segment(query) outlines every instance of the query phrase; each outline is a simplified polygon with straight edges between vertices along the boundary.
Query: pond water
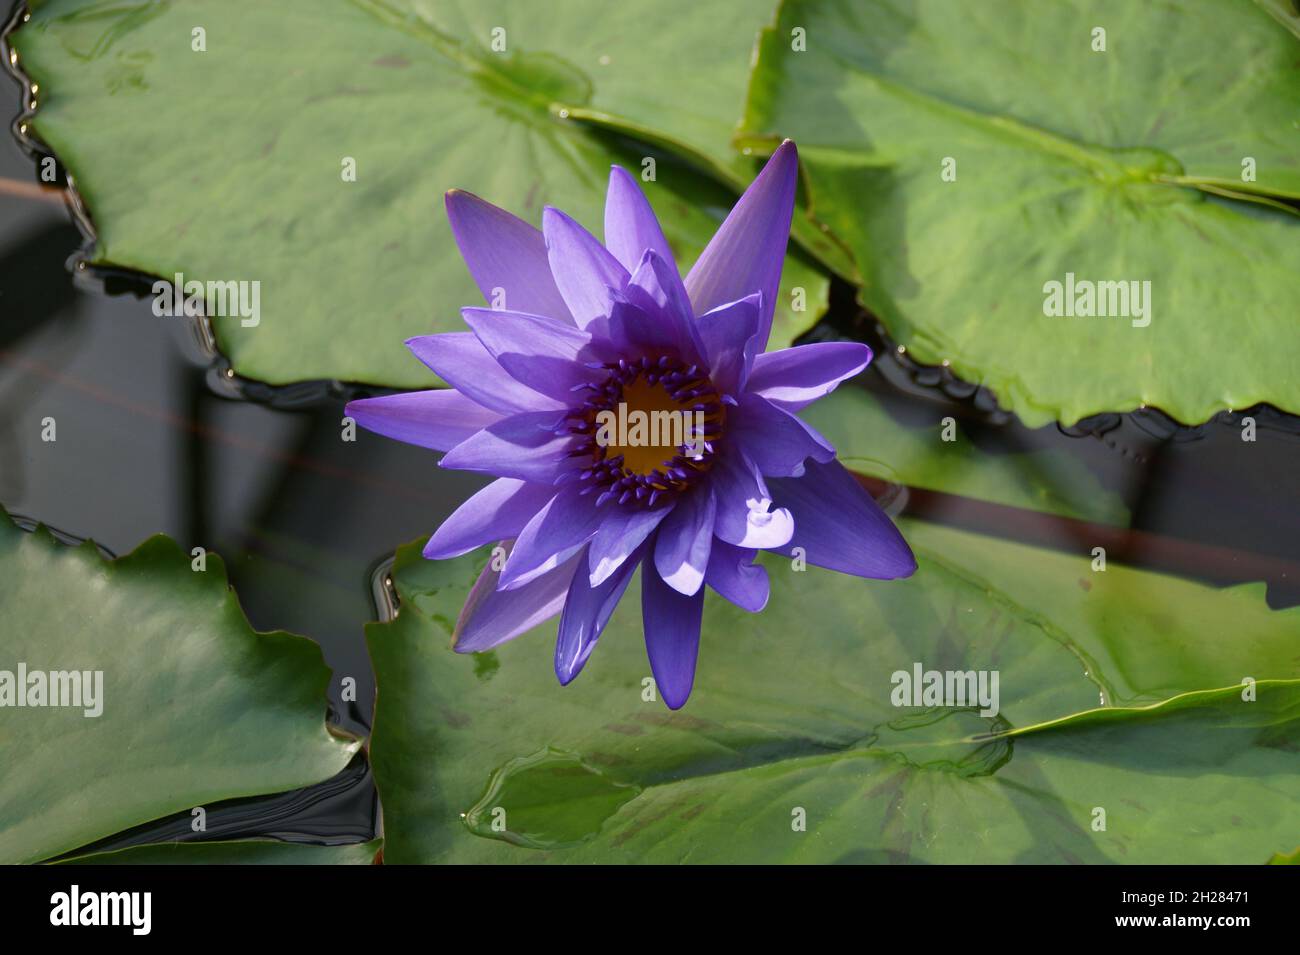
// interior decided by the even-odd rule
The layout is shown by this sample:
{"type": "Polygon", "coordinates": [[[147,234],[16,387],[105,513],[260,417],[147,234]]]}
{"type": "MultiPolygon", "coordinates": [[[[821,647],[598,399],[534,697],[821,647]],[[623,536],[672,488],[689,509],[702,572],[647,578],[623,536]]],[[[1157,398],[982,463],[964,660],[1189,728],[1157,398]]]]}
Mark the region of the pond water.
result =
{"type": "MultiPolygon", "coordinates": [[[[124,553],[155,532],[172,536],[187,550],[198,545],[221,554],[244,610],[257,629],[287,629],[316,638],[336,676],[330,719],[355,732],[367,731],[375,689],[361,631],[377,615],[372,579],[397,544],[428,535],[482,480],[438,469],[435,454],[358,430],[355,444],[339,440],[344,401],[373,391],[326,382],[274,389],[233,379],[190,320],[154,316],[145,278],[78,267],[85,238],[59,195],[39,193],[35,160],[7,133],[0,137],[0,503],[22,523],[43,522],[71,540],[91,538],[111,553],[124,553]],[[339,676],[355,676],[360,698],[344,705],[336,696],[339,676]],[[58,442],[41,441],[41,418],[58,420],[58,442]]],[[[1269,408],[1255,409],[1257,441],[1242,442],[1240,415],[1224,415],[1198,428],[1181,428],[1156,411],[1101,416],[1071,429],[1027,429],[997,411],[986,394],[937,370],[913,368],[854,305],[851,288],[835,287],[831,314],[813,336],[847,336],[869,341],[880,356],[860,382],[879,398],[899,428],[928,429],[948,414],[984,453],[998,455],[1038,449],[1058,451],[1121,499],[1132,515],[1129,528],[1104,527],[931,491],[883,488],[906,512],[934,521],[1078,553],[1104,543],[1111,559],[1222,585],[1263,579],[1272,607],[1300,604],[1300,420],[1269,408]]],[[[373,836],[379,805],[363,758],[336,778],[310,790],[210,807],[208,836],[270,835],[311,841],[346,842],[373,836]]],[[[187,813],[112,838],[113,846],[191,835],[187,813]]],[[[0,93],[16,115],[22,90],[6,75],[0,93]]],[[[461,305],[429,302],[430,310],[461,305]]]]}

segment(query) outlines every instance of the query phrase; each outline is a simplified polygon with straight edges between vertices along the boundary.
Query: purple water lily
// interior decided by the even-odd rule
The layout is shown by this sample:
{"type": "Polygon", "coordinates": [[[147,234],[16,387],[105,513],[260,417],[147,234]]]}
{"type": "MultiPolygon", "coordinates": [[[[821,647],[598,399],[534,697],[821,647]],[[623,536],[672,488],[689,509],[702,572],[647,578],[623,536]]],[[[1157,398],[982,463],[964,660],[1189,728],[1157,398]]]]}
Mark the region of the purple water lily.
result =
{"type": "Polygon", "coordinates": [[[723,223],[683,282],[652,208],[626,170],[612,168],[605,211],[605,245],[563,212],[546,207],[541,230],[470,194],[452,190],[445,201],[455,239],[475,281],[494,308],[463,308],[470,331],[417,337],[406,345],[452,388],[352,401],[346,412],[371,431],[444,452],[442,467],[480,472],[497,478],[453,513],[424,547],[427,559],[454,558],[490,542],[508,546],[505,562],[490,562],[473,588],[454,631],[456,651],[485,651],[559,614],[554,670],[563,685],[579,674],[638,566],[642,568],[642,622],[651,669],[664,702],[675,710],[686,702],[694,681],[705,585],[750,613],[763,610],[770,594],[766,570],[753,562],[760,548],[790,556],[798,547],[809,564],[879,580],[908,576],[916,567],[910,547],[835,455],[833,445],[795,414],[868,366],[872,353],[866,345],[840,342],[812,344],[766,353],[798,181],[796,148],[789,140],[778,149],[723,223]]]}

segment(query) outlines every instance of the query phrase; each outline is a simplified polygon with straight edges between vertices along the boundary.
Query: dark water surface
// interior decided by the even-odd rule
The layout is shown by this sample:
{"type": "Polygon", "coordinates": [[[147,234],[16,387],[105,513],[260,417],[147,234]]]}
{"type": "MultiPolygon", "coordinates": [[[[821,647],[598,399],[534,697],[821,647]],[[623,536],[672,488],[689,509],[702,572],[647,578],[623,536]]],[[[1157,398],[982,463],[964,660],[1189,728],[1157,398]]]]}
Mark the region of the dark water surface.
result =
{"type": "MultiPolygon", "coordinates": [[[[368,730],[374,685],[361,630],[376,615],[371,576],[398,544],[427,535],[483,480],[438,469],[435,454],[360,431],[354,444],[339,438],[343,404],[361,390],[326,382],[274,389],[231,379],[189,319],[155,318],[141,278],[79,269],[76,257],[85,240],[60,197],[37,195],[36,163],[11,134],[0,136],[0,502],[14,517],[46,523],[71,538],[91,538],[113,553],[125,553],[156,532],[172,536],[187,550],[199,544],[223,557],[240,601],[255,628],[295,630],[319,641],[336,675],[332,718],[357,733],[368,730]],[[337,701],[338,677],[355,676],[361,691],[356,704],[337,701]],[[46,415],[57,419],[58,442],[41,442],[41,421],[46,415]]],[[[1101,542],[1112,560],[1192,577],[1217,585],[1264,579],[1272,607],[1300,604],[1300,420],[1268,408],[1254,409],[1259,439],[1244,444],[1238,415],[1224,415],[1198,428],[1180,428],[1157,412],[1101,416],[1072,429],[1027,429],[994,408],[987,395],[936,370],[911,368],[853,304],[851,289],[837,287],[831,315],[814,336],[843,335],[868,340],[881,356],[861,382],[881,399],[900,428],[932,429],[939,418],[952,414],[975,444],[990,454],[1049,448],[1064,454],[1121,497],[1133,516],[1130,529],[1099,527],[934,492],[910,491],[905,510],[928,519],[1080,553],[1101,542]]],[[[361,758],[334,780],[301,792],[210,807],[208,838],[259,834],[323,842],[351,842],[374,834],[377,804],[367,766],[361,758]]],[[[113,838],[110,845],[190,837],[188,813],[113,838]]],[[[8,75],[0,83],[0,102],[11,117],[21,109],[21,89],[8,75]]],[[[430,302],[430,310],[461,305],[430,302]]]]}

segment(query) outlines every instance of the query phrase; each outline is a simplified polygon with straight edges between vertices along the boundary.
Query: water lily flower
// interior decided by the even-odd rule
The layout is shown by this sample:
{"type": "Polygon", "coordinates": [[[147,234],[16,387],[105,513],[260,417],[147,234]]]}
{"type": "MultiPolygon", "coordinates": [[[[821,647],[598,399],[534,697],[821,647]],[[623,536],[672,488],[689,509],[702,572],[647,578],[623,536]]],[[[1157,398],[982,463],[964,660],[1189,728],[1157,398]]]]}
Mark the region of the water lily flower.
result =
{"type": "Polygon", "coordinates": [[[766,353],[798,184],[796,146],[788,140],[778,149],[729,214],[684,280],[652,209],[632,176],[616,165],[611,172],[605,209],[604,244],[561,210],[545,208],[540,229],[462,190],[447,193],[446,207],[455,239],[477,285],[496,308],[463,308],[469,331],[412,338],[405,344],[452,388],[351,401],[345,412],[369,430],[446,453],[440,465],[495,477],[439,526],[423,551],[427,559],[448,559],[498,541],[508,548],[505,561],[490,561],[472,589],[455,628],[454,648],[462,653],[488,650],[559,614],[554,670],[563,685],[580,673],[638,566],[641,570],[643,628],[651,669],[663,701],[674,710],[685,703],[693,686],[706,586],[746,611],[761,612],[770,596],[766,569],[754,561],[759,550],[802,555],[808,563],[865,578],[908,577],[917,565],[903,537],[836,457],[833,446],[796,414],[866,367],[873,354],[865,344],[829,341],[766,353]]]}

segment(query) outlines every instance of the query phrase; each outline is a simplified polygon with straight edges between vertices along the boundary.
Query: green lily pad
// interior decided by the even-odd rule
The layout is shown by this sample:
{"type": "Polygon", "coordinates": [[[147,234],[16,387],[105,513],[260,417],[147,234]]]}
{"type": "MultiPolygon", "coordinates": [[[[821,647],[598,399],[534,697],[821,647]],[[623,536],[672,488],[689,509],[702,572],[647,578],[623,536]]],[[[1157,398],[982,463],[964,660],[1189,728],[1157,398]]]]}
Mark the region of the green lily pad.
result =
{"type": "MultiPolygon", "coordinates": [[[[438,382],[402,345],[409,336],[463,328],[459,308],[482,302],[452,239],[441,201],[448,188],[467,189],[537,224],[544,204],[558,206],[599,233],[610,164],[641,172],[646,149],[564,115],[562,105],[591,103],[607,81],[626,94],[628,67],[612,65],[665,48],[689,60],[712,60],[715,34],[665,12],[662,34],[627,29],[600,33],[599,49],[613,60],[606,70],[592,48],[571,49],[591,21],[606,19],[607,5],[592,0],[530,13],[514,4],[420,18],[430,4],[343,0],[282,0],[273,4],[232,5],[221,0],[175,0],[171,3],[46,0],[13,38],[23,67],[40,87],[34,129],[72,173],[98,230],[94,261],[187,280],[258,282],[258,324],[246,328],[240,315],[214,318],[217,342],[238,373],[273,383],[326,377],[408,388],[438,382]],[[202,27],[205,52],[193,51],[192,30],[202,27]],[[505,30],[503,52],[492,50],[496,26],[505,30]],[[356,182],[344,181],[346,159],[355,160],[356,182]]],[[[642,184],[684,269],[692,263],[736,198],[736,192],[680,162],[659,157],[655,181],[642,184]]],[[[796,255],[788,257],[772,344],[778,348],[812,325],[824,309],[828,279],[796,255]]],[[[649,72],[658,99],[685,113],[693,100],[690,70],[659,69],[649,72]]]]}
{"type": "Polygon", "coordinates": [[[1300,216],[1278,200],[1300,198],[1300,87],[1294,76],[1300,48],[1286,22],[1254,4],[1229,0],[1185,0],[1153,6],[1114,0],[1049,4],[1015,0],[993,11],[959,0],[913,3],[790,0],[761,42],[740,141],[769,150],[779,136],[798,140],[816,215],[852,250],[862,275],[861,299],[921,363],[947,363],[966,380],[986,385],[1030,426],[1152,405],[1189,424],[1263,401],[1300,412],[1300,379],[1294,373],[1300,293],[1300,216]],[[806,30],[807,51],[792,51],[791,32],[806,30]]]}
{"type": "Polygon", "coordinates": [[[1118,494],[1103,487],[1076,459],[1056,451],[1034,450],[996,454],[977,448],[955,418],[951,424],[952,441],[945,440],[945,415],[935,413],[923,427],[896,421],[875,395],[848,383],[799,414],[835,444],[840,461],[858,473],[898,484],[1115,526],[1128,526],[1130,513],[1118,494]]]}
{"type": "Polygon", "coordinates": [[[382,846],[382,840],[335,846],[323,846],[260,839],[250,840],[152,844],[90,854],[60,861],[62,865],[371,865],[382,846]]]}
{"type": "Polygon", "coordinates": [[[379,687],[371,757],[385,812],[386,858],[390,862],[1147,861],[1261,861],[1294,845],[1293,808],[1300,791],[1293,764],[1300,737],[1300,694],[1295,653],[1300,611],[1269,611],[1259,585],[1222,590],[1116,566],[1094,575],[1088,560],[906,520],[900,526],[918,555],[919,571],[905,582],[864,581],[768,559],[773,595],[764,613],[750,616],[709,594],[696,685],[688,707],[674,713],[649,696],[637,588],[631,587],[580,679],[563,688],[552,677],[553,623],[482,656],[459,656],[449,649],[452,624],[484,554],[447,562],[423,561],[418,542],[400,550],[392,575],[402,602],[397,619],[366,630],[379,687]],[[893,706],[894,673],[922,670],[998,671],[999,711],[982,715],[979,707],[893,706]],[[1092,829],[1096,807],[1106,810],[1106,831],[1092,829]],[[1241,700],[1252,677],[1256,702],[1241,700]]]}
{"type": "MultiPolygon", "coordinates": [[[[564,12],[582,20],[582,29],[573,30],[568,17],[556,17],[556,6],[507,0],[484,0],[469,6],[388,0],[393,7],[412,7],[412,14],[450,35],[487,35],[494,25],[504,25],[508,32],[563,56],[588,74],[590,98],[574,97],[552,104],[552,110],[654,144],[694,162],[739,193],[754,177],[761,166],[750,151],[741,152],[731,143],[744,100],[757,37],[773,18],[775,5],[767,0],[704,4],[689,0],[669,0],[651,5],[622,7],[617,17],[608,16],[602,0],[568,0],[564,12]],[[690,83],[684,97],[681,82],[690,83]]],[[[806,215],[797,214],[792,221],[792,238],[830,270],[851,280],[857,273],[849,253],[806,215]]]]}
{"type": "MultiPolygon", "coordinates": [[[[0,606],[4,606],[5,634],[0,669],[16,677],[20,664],[29,672],[78,671],[85,686],[102,688],[74,705],[17,708],[12,700],[0,712],[0,862],[25,863],[57,856],[139,824],[220,800],[286,791],[320,782],[342,769],[360,744],[331,736],[324,722],[329,671],[313,641],[286,632],[253,632],[227,584],[223,561],[209,553],[205,571],[192,571],[191,558],[167,537],[153,537],[125,557],[106,562],[91,544],[68,548],[43,531],[25,534],[0,513],[0,606]]],[[[66,702],[79,699],[70,683],[66,702]]]]}

